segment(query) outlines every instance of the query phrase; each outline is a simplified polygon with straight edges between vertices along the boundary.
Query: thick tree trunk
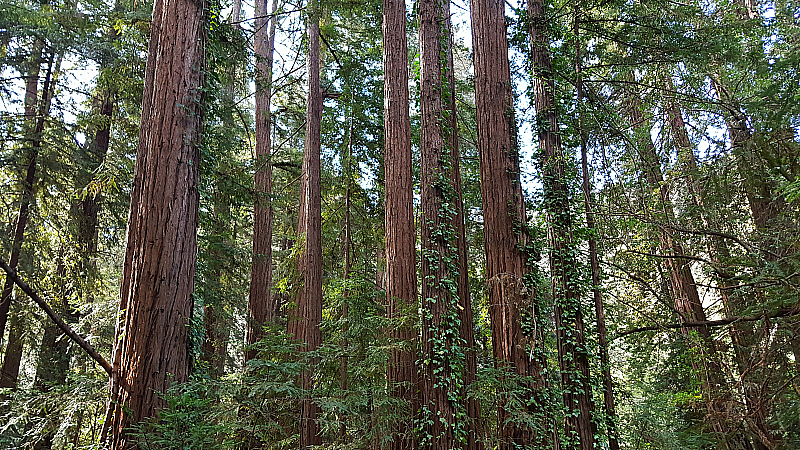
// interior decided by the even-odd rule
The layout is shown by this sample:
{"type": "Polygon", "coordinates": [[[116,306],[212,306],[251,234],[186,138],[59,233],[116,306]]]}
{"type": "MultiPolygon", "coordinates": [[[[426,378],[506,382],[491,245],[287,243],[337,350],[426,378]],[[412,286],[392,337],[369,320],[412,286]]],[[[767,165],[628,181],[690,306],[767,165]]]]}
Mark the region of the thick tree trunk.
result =
{"type": "Polygon", "coordinates": [[[112,430],[112,449],[119,450],[135,447],[135,440],[127,431],[131,425],[156,415],[166,404],[162,396],[173,383],[180,383],[188,378],[189,363],[187,330],[191,314],[197,251],[199,148],[203,116],[202,95],[205,35],[205,3],[201,0],[157,0],[154,5],[144,89],[141,124],[128,223],[127,244],[121,289],[120,309],[124,314],[116,346],[111,388],[112,430]]]}
{"type": "MultiPolygon", "coordinates": [[[[410,131],[408,76],[408,53],[406,31],[406,13],[405,2],[401,0],[383,0],[383,7],[384,115],[385,151],[385,226],[388,316],[396,322],[390,331],[390,336],[397,341],[411,343],[416,337],[412,307],[416,300],[417,291],[416,268],[416,235],[414,223],[411,138],[410,131]]],[[[387,374],[387,378],[393,396],[406,402],[412,415],[417,412],[419,402],[416,395],[417,377],[416,357],[409,347],[393,348],[387,374]]],[[[391,450],[410,450],[416,448],[409,436],[413,427],[410,421],[403,421],[393,435],[391,450]]]]}
{"type": "Polygon", "coordinates": [[[531,0],[529,4],[529,12],[531,40],[531,58],[534,72],[532,82],[537,119],[544,197],[550,231],[550,262],[555,310],[555,319],[564,403],[567,413],[566,423],[567,449],[591,450],[594,446],[595,426],[591,423],[592,404],[588,357],[584,340],[584,328],[580,302],[575,244],[572,235],[572,219],[569,209],[569,191],[566,181],[565,158],[561,145],[555,99],[555,85],[549,47],[548,25],[543,0],[531,0]]]}
{"type": "Polygon", "coordinates": [[[421,200],[422,218],[421,235],[422,257],[422,337],[421,348],[423,361],[421,375],[423,437],[419,448],[443,449],[460,448],[461,440],[467,441],[468,426],[461,418],[466,415],[466,409],[459,399],[463,395],[465,362],[464,343],[461,339],[460,295],[466,292],[459,285],[461,278],[460,258],[458,228],[458,198],[453,182],[457,177],[457,149],[453,146],[456,140],[452,107],[453,88],[449,71],[450,46],[449,0],[421,0],[419,7],[421,136],[421,200]]]}
{"type": "MultiPolygon", "coordinates": [[[[519,155],[514,130],[516,126],[513,110],[513,99],[506,32],[505,4],[495,0],[474,0],[470,2],[475,68],[475,86],[478,140],[484,225],[484,234],[493,356],[497,367],[538,381],[524,387],[531,390],[531,403],[527,406],[530,412],[547,411],[544,392],[546,386],[544,372],[545,364],[540,351],[543,335],[527,336],[523,334],[521,312],[532,307],[535,315],[531,320],[538,321],[540,312],[534,303],[531,289],[525,286],[525,278],[529,271],[527,247],[529,242],[519,168],[519,155]]],[[[501,449],[511,449],[521,446],[537,445],[541,448],[552,448],[556,445],[552,434],[536,432],[511,420],[515,412],[510,405],[501,404],[498,413],[501,449]]],[[[552,417],[545,412],[537,429],[552,430],[552,417]]]]}
{"type": "MultiPolygon", "coordinates": [[[[246,340],[247,345],[253,345],[262,338],[264,325],[274,322],[277,317],[278,307],[271,293],[272,275],[272,206],[271,202],[272,182],[271,137],[270,131],[271,123],[270,107],[271,101],[272,65],[276,24],[277,0],[272,1],[272,18],[266,19],[266,0],[260,0],[255,3],[255,20],[256,90],[255,96],[256,106],[255,130],[256,138],[256,157],[254,221],[253,255],[249,301],[249,317],[247,325],[246,340]]],[[[245,362],[254,358],[257,353],[253,350],[245,350],[245,362]]]]}
{"type": "MultiPolygon", "coordinates": [[[[297,306],[294,312],[295,317],[289,317],[289,334],[304,345],[303,351],[315,351],[321,344],[322,288],[321,198],[321,174],[320,163],[321,141],[322,96],[320,81],[319,12],[320,4],[313,0],[308,6],[308,32],[307,89],[306,132],[304,153],[303,157],[301,205],[298,227],[298,238],[305,241],[305,250],[298,264],[302,286],[298,291],[297,306]]],[[[301,412],[300,443],[301,450],[321,443],[320,429],[317,419],[320,409],[313,401],[310,394],[314,387],[312,373],[307,371],[302,374],[302,387],[309,395],[302,400],[301,412]]]]}

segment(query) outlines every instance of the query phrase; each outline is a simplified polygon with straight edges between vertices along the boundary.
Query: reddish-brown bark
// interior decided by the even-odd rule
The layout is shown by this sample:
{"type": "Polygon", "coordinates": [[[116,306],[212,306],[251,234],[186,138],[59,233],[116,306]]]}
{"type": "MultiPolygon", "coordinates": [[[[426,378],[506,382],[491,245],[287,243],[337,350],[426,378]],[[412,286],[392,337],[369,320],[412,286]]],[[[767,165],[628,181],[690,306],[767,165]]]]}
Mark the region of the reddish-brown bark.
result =
{"type": "MultiPolygon", "coordinates": [[[[405,2],[401,0],[383,0],[384,117],[385,157],[385,232],[388,317],[395,320],[395,327],[391,329],[390,336],[398,341],[410,343],[416,336],[411,306],[415,303],[417,292],[416,267],[416,233],[414,224],[411,139],[410,131],[408,76],[408,53],[406,31],[406,11],[405,2]]],[[[418,400],[416,396],[417,372],[414,353],[406,347],[393,349],[387,375],[393,396],[406,401],[412,412],[418,409],[418,400]]],[[[411,423],[403,422],[392,437],[391,450],[409,450],[415,448],[409,436],[412,428],[411,423]]]]}
{"type": "Polygon", "coordinates": [[[124,314],[116,346],[111,388],[112,449],[136,448],[128,427],[156,414],[166,405],[162,395],[172,383],[180,383],[188,378],[187,326],[191,312],[197,249],[199,148],[203,109],[202,97],[205,33],[205,3],[201,0],[157,0],[154,6],[145,80],[141,123],[128,222],[127,244],[121,289],[120,311],[124,314]]]}
{"type": "MultiPolygon", "coordinates": [[[[263,337],[263,326],[276,320],[277,314],[277,306],[271,292],[272,276],[272,208],[271,201],[272,179],[271,142],[270,128],[271,124],[270,105],[271,101],[272,67],[276,22],[277,1],[273,0],[272,9],[273,16],[267,20],[266,1],[257,1],[255,5],[255,18],[256,91],[255,95],[256,109],[255,125],[256,145],[255,201],[254,208],[253,256],[248,307],[249,311],[246,341],[247,345],[252,345],[263,337]]],[[[245,355],[245,362],[254,358],[257,353],[253,350],[246,350],[245,355]]]]}
{"type": "MultiPolygon", "coordinates": [[[[518,148],[513,130],[516,126],[513,113],[513,100],[506,31],[505,4],[500,0],[474,0],[470,2],[475,68],[475,85],[477,124],[484,226],[484,235],[493,356],[497,366],[537,380],[532,386],[532,401],[542,400],[541,391],[545,386],[542,361],[537,357],[531,358],[527,346],[536,347],[541,346],[540,336],[525,336],[522,331],[521,312],[532,306],[531,291],[524,286],[524,279],[529,270],[525,247],[528,243],[528,235],[524,223],[526,219],[523,194],[520,181],[518,148]]],[[[502,404],[498,410],[500,429],[500,449],[510,449],[520,445],[539,445],[546,448],[552,445],[552,435],[536,435],[534,431],[511,421],[513,412],[502,404]]],[[[541,423],[541,430],[551,429],[550,423],[541,423]]],[[[544,405],[531,405],[536,409],[544,405]]]]}
{"type": "MultiPolygon", "coordinates": [[[[608,348],[608,338],[605,320],[605,309],[601,288],[600,269],[596,234],[597,228],[593,205],[591,175],[589,171],[587,141],[583,126],[583,115],[579,109],[578,114],[578,130],[580,142],[581,156],[582,184],[586,222],[586,227],[590,232],[588,239],[590,269],[597,330],[598,348],[599,352],[606,425],[610,450],[619,450],[619,443],[616,423],[618,418],[616,413],[613,382],[611,375],[608,348]]],[[[580,39],[579,30],[580,12],[576,8],[573,27],[576,41],[576,96],[580,108],[584,100],[583,87],[583,59],[582,48],[584,44],[580,39]]]]}
{"type": "MultiPolygon", "coordinates": [[[[693,368],[701,380],[702,393],[712,426],[719,439],[730,449],[752,449],[751,443],[727,419],[724,411],[729,400],[729,395],[719,362],[719,355],[709,327],[697,327],[693,329],[682,328],[682,332],[687,338],[689,346],[698,353],[692,360],[693,368]]],[[[650,137],[650,126],[644,117],[641,101],[635,94],[626,94],[626,109],[637,138],[637,149],[647,187],[656,195],[656,206],[653,210],[659,220],[658,234],[661,250],[664,254],[685,255],[683,247],[671,228],[667,226],[675,220],[674,208],[671,200],[668,186],[664,181],[660,160],[655,147],[650,137]]],[[[690,266],[691,261],[683,258],[665,258],[664,263],[669,279],[669,284],[674,300],[674,305],[681,322],[705,322],[707,319],[690,266]]]]}
{"type": "MultiPolygon", "coordinates": [[[[303,345],[303,351],[314,351],[321,345],[322,285],[321,199],[321,173],[320,162],[321,140],[322,96],[320,81],[319,6],[318,2],[311,2],[308,6],[308,35],[306,132],[303,158],[301,204],[298,227],[298,238],[305,241],[304,251],[298,264],[302,285],[298,291],[297,306],[292,312],[293,317],[289,317],[288,332],[303,345]]],[[[321,445],[320,429],[316,419],[320,409],[309,395],[302,400],[301,412],[300,447],[304,449],[314,445],[321,445]]],[[[309,393],[313,388],[313,378],[310,370],[302,374],[302,387],[309,393]]]]}
{"type": "Polygon", "coordinates": [[[421,138],[421,178],[420,185],[422,217],[421,232],[422,320],[421,355],[423,362],[420,377],[423,436],[419,447],[437,449],[459,448],[461,439],[467,439],[468,427],[461,418],[466,409],[458,400],[463,394],[463,374],[455,372],[452,368],[465,362],[461,332],[460,295],[466,292],[458,285],[462,280],[460,263],[458,227],[459,215],[458,195],[452,182],[460,177],[456,172],[457,165],[456,132],[454,123],[452,75],[448,74],[451,48],[449,29],[449,0],[424,0],[419,3],[421,138]]]}

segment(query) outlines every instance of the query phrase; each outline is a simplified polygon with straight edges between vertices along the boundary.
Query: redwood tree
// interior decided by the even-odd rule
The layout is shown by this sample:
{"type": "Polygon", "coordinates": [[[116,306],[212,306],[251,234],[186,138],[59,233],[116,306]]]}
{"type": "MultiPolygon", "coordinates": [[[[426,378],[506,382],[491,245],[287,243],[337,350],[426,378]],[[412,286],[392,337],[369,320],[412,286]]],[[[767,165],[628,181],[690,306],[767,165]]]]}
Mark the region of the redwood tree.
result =
{"type": "MultiPolygon", "coordinates": [[[[302,351],[315,351],[321,344],[322,295],[321,180],[321,125],[323,101],[320,79],[320,55],[319,2],[311,1],[308,5],[307,29],[308,37],[306,125],[305,145],[303,156],[300,208],[298,226],[298,239],[304,242],[304,251],[298,262],[301,286],[298,290],[296,301],[297,306],[289,319],[288,332],[303,345],[302,351]]],[[[301,404],[300,447],[304,449],[322,443],[317,418],[320,408],[311,400],[310,393],[313,387],[313,377],[311,371],[305,371],[302,375],[302,386],[307,393],[301,404]]]]}
{"type": "MultiPolygon", "coordinates": [[[[530,410],[544,408],[542,392],[545,387],[543,376],[544,364],[538,351],[529,352],[526,345],[536,348],[542,345],[541,336],[525,336],[522,329],[521,311],[532,304],[531,290],[525,286],[526,276],[529,272],[527,247],[529,239],[525,225],[526,217],[523,194],[520,182],[518,149],[514,129],[513,99],[506,30],[505,3],[493,0],[474,0],[470,2],[471,11],[475,72],[475,94],[483,212],[487,278],[492,339],[492,351],[497,367],[523,377],[532,377],[534,381],[524,386],[531,394],[530,410]]],[[[506,397],[498,410],[501,449],[510,449],[520,445],[539,445],[545,447],[552,445],[552,435],[539,434],[513,420],[513,411],[506,397]]],[[[544,431],[550,427],[545,419],[538,427],[544,431]]]]}
{"type": "Polygon", "coordinates": [[[123,314],[115,350],[114,369],[111,382],[112,448],[119,450],[135,446],[129,426],[156,415],[166,404],[162,395],[172,383],[184,382],[188,377],[189,361],[187,327],[191,313],[197,250],[199,146],[203,113],[202,94],[205,35],[205,1],[157,0],[154,5],[146,70],[140,131],[128,223],[127,243],[121,289],[120,310],[123,314]]]}
{"type": "Polygon", "coordinates": [[[572,235],[573,221],[569,207],[569,192],[566,175],[566,161],[562,147],[555,94],[555,79],[551,60],[547,18],[543,0],[531,0],[528,6],[531,40],[531,59],[533,68],[532,87],[537,117],[536,122],[540,152],[540,165],[550,238],[550,264],[555,314],[556,333],[564,404],[566,411],[566,449],[592,450],[594,446],[594,426],[591,421],[592,403],[588,357],[584,337],[584,328],[580,300],[576,253],[572,235]]]}
{"type": "MultiPolygon", "coordinates": [[[[262,337],[264,325],[275,320],[278,308],[271,294],[272,272],[272,207],[271,203],[272,179],[271,140],[270,130],[271,120],[270,108],[271,100],[272,65],[276,24],[277,0],[272,1],[272,17],[267,17],[266,0],[260,0],[255,2],[255,33],[256,83],[255,100],[256,104],[255,123],[256,148],[255,199],[253,223],[253,256],[248,307],[249,313],[246,342],[249,346],[255,343],[262,337]]],[[[255,358],[255,350],[246,350],[245,361],[255,358]]]]}
{"type": "MultiPolygon", "coordinates": [[[[388,316],[396,322],[390,333],[391,337],[403,343],[404,347],[393,349],[387,375],[394,396],[407,402],[412,411],[416,411],[418,404],[416,393],[417,373],[414,353],[407,346],[416,336],[414,322],[408,318],[417,295],[416,270],[416,234],[414,224],[411,139],[409,109],[408,68],[408,53],[406,33],[406,11],[405,2],[400,0],[383,0],[384,115],[385,163],[385,228],[388,316]]],[[[402,422],[393,437],[391,448],[395,450],[409,450],[414,448],[410,435],[411,427],[402,422]]]]}
{"type": "Polygon", "coordinates": [[[422,212],[421,234],[422,318],[420,390],[422,399],[420,420],[423,425],[420,447],[436,449],[458,448],[468,437],[467,411],[463,402],[465,359],[465,342],[462,338],[463,317],[458,309],[468,307],[462,304],[460,297],[467,291],[459,286],[462,282],[461,256],[457,247],[464,239],[458,235],[463,226],[463,219],[459,218],[460,198],[453,182],[459,179],[453,103],[453,88],[450,61],[450,47],[449,0],[421,0],[419,4],[421,143],[421,160],[420,201],[422,212]]]}

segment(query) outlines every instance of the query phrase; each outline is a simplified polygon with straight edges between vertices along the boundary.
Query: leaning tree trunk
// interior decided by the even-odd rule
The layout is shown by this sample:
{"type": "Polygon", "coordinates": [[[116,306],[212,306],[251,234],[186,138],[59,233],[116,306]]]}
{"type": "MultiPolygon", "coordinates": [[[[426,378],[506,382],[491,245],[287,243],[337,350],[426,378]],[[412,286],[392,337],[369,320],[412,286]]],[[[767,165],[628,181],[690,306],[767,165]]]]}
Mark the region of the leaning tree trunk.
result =
{"type": "Polygon", "coordinates": [[[569,190],[566,182],[565,159],[561,144],[555,98],[555,85],[549,47],[548,25],[543,0],[531,0],[529,4],[529,12],[531,39],[531,56],[534,74],[532,81],[537,118],[543,188],[550,235],[550,263],[553,291],[557,340],[564,402],[567,416],[566,423],[567,449],[591,450],[594,446],[595,426],[591,423],[592,403],[588,356],[584,339],[584,329],[578,285],[577,267],[572,232],[573,223],[569,208],[569,190]]]}
{"type": "Polygon", "coordinates": [[[557,445],[552,434],[552,418],[546,400],[545,362],[541,352],[543,334],[529,336],[523,335],[521,314],[523,310],[533,308],[534,314],[532,320],[541,323],[541,309],[534,304],[533,286],[526,286],[526,277],[530,270],[528,248],[529,241],[523,195],[520,180],[518,147],[516,142],[512,87],[509,61],[504,3],[492,0],[474,0],[470,2],[475,68],[475,85],[478,143],[484,223],[484,234],[493,356],[497,368],[536,380],[533,384],[521,386],[530,393],[531,401],[527,412],[544,412],[536,428],[551,432],[538,434],[535,430],[510,420],[517,413],[509,403],[508,395],[504,395],[498,410],[498,422],[500,429],[500,449],[507,449],[534,445],[540,448],[553,448],[557,445]]]}
{"type": "MultiPolygon", "coordinates": [[[[641,100],[634,94],[627,94],[625,99],[627,112],[636,135],[637,149],[644,174],[644,179],[648,187],[657,197],[655,210],[660,217],[656,218],[661,251],[665,254],[664,265],[668,272],[670,289],[674,297],[675,309],[679,316],[681,322],[701,322],[707,320],[690,266],[691,260],[680,257],[686,253],[682,245],[669,225],[675,220],[674,208],[670,198],[668,186],[664,181],[659,158],[655,147],[650,138],[650,126],[643,116],[641,100]]],[[[724,418],[726,405],[730,400],[729,394],[718,359],[719,355],[709,327],[698,327],[693,329],[682,328],[682,333],[686,336],[689,346],[698,353],[692,360],[693,369],[701,379],[701,390],[713,429],[720,440],[730,449],[752,449],[750,442],[724,418]]]]}
{"type": "MultiPolygon", "coordinates": [[[[322,96],[320,80],[320,65],[319,28],[320,6],[318,2],[313,1],[308,4],[308,39],[306,133],[303,158],[301,204],[298,227],[298,238],[305,241],[304,252],[298,264],[302,285],[298,291],[297,307],[294,311],[295,317],[289,317],[289,334],[304,345],[302,351],[314,351],[321,345],[322,287],[321,197],[321,173],[320,162],[321,140],[322,96]]],[[[321,408],[312,400],[311,395],[314,385],[311,371],[305,371],[302,375],[302,387],[307,392],[301,403],[300,448],[305,449],[315,445],[321,445],[320,427],[316,420],[321,408]]]]}
{"type": "MultiPolygon", "coordinates": [[[[416,336],[412,310],[417,294],[416,265],[416,234],[414,225],[411,140],[409,108],[408,69],[408,53],[406,31],[406,13],[405,2],[400,0],[383,0],[383,7],[384,113],[385,153],[385,226],[388,317],[393,320],[390,336],[398,341],[411,343],[416,336]]],[[[417,370],[414,353],[406,348],[393,348],[387,373],[387,379],[393,397],[404,400],[412,415],[418,410],[418,399],[415,394],[417,383],[417,370]]],[[[390,450],[409,450],[416,448],[410,437],[413,425],[404,420],[394,432],[390,450]]]]}
{"type": "MultiPolygon", "coordinates": [[[[51,104],[54,62],[52,53],[48,64],[38,111],[30,116],[36,118],[35,127],[26,139],[30,147],[28,154],[26,176],[23,182],[18,219],[13,240],[9,267],[14,270],[19,259],[25,228],[30,216],[30,207],[34,200],[36,188],[36,171],[37,159],[42,143],[42,135],[51,104]]],[[[11,319],[8,343],[0,372],[0,387],[14,388],[16,385],[19,374],[23,352],[23,335],[24,327],[20,310],[11,319]]],[[[0,325],[5,326],[5,320],[7,316],[14,284],[13,278],[9,275],[3,290],[0,306],[0,317],[2,321],[0,325]]],[[[38,69],[32,69],[37,73],[36,80],[32,81],[33,75],[29,77],[27,84],[25,105],[27,117],[29,111],[35,111],[37,94],[36,89],[38,82],[38,69]]],[[[61,55],[55,68],[56,74],[60,67],[61,55]]]]}
{"type": "Polygon", "coordinates": [[[121,288],[120,311],[124,313],[115,350],[114,370],[111,381],[112,449],[119,450],[135,447],[135,439],[129,432],[129,426],[155,416],[166,404],[163,395],[171,385],[187,381],[189,368],[188,327],[191,314],[197,251],[199,150],[203,114],[202,101],[206,4],[202,1],[178,0],[156,0],[152,16],[151,33],[145,79],[141,123],[128,222],[127,243],[121,288]]]}
{"type": "MultiPolygon", "coordinates": [[[[26,175],[23,181],[18,214],[8,264],[14,271],[18,264],[26,227],[29,219],[31,203],[35,194],[36,182],[36,166],[39,148],[39,137],[36,131],[38,127],[37,114],[38,85],[42,59],[44,43],[41,39],[35,39],[33,46],[26,76],[26,88],[24,102],[24,121],[23,128],[26,134],[24,142],[29,146],[25,157],[26,175]]],[[[14,284],[10,276],[6,276],[0,299],[0,341],[3,337],[5,332],[14,284]]]]}
{"type": "MultiPolygon", "coordinates": [[[[752,322],[736,322],[731,325],[730,334],[733,345],[736,365],[743,380],[743,388],[749,428],[754,437],[753,441],[757,450],[764,450],[775,448],[778,444],[777,438],[766,421],[768,401],[759,389],[755,388],[759,383],[757,363],[752,359],[756,339],[752,322]]],[[[691,200],[697,206],[700,219],[706,229],[710,230],[719,228],[708,218],[706,200],[706,191],[702,181],[697,179],[697,162],[680,108],[675,99],[667,99],[666,112],[673,135],[673,140],[678,153],[678,160],[682,166],[691,200]]],[[[727,277],[718,277],[719,294],[728,317],[738,315],[752,305],[736,289],[736,282],[727,277]]],[[[711,261],[716,264],[723,264],[731,258],[730,250],[724,238],[715,235],[706,237],[711,261]]],[[[668,80],[667,91],[675,91],[672,81],[668,80]]]]}
{"type": "MultiPolygon", "coordinates": [[[[256,141],[256,162],[253,249],[253,256],[248,307],[249,313],[246,336],[246,345],[253,345],[263,337],[263,327],[276,320],[278,307],[271,293],[272,275],[272,206],[271,202],[272,180],[271,139],[270,131],[271,121],[270,110],[274,44],[276,25],[277,0],[272,1],[272,17],[266,18],[266,0],[255,3],[255,25],[256,87],[255,97],[256,107],[255,127],[256,141]]],[[[256,350],[245,350],[245,362],[256,357],[256,350]]]]}

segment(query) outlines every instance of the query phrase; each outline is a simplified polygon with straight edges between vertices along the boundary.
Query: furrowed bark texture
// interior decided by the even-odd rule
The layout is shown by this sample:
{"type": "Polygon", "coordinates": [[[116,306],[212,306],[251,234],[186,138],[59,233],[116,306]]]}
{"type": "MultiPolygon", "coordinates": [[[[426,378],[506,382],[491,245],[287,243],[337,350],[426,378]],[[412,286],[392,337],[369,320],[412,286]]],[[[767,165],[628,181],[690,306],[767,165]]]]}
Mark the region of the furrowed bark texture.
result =
{"type": "Polygon", "coordinates": [[[545,206],[547,211],[551,247],[550,262],[555,308],[555,318],[564,403],[567,413],[565,434],[567,442],[565,449],[593,450],[595,428],[591,421],[592,405],[588,358],[584,342],[584,330],[576,268],[576,251],[572,236],[572,219],[569,209],[569,191],[566,183],[565,158],[562,149],[554,94],[555,86],[549,48],[548,25],[543,2],[539,0],[531,0],[528,7],[531,38],[531,57],[534,74],[532,81],[540,150],[545,206]]]}
{"type": "Polygon", "coordinates": [[[187,327],[191,313],[197,250],[199,146],[202,121],[202,96],[205,32],[205,3],[201,0],[157,0],[154,6],[146,72],[139,140],[128,223],[127,244],[121,289],[120,311],[125,315],[121,325],[121,336],[116,345],[111,395],[113,412],[112,449],[117,450],[137,447],[127,428],[158,413],[166,404],[161,396],[171,384],[186,381],[189,369],[187,327]]]}
{"type": "MultiPolygon", "coordinates": [[[[297,306],[289,320],[289,333],[304,345],[303,351],[314,351],[321,345],[322,285],[321,199],[321,175],[320,162],[321,142],[322,94],[320,82],[319,11],[319,3],[313,2],[309,4],[308,22],[307,99],[305,146],[303,157],[301,205],[298,227],[298,238],[305,240],[305,250],[298,264],[300,269],[302,286],[298,293],[297,306]]],[[[304,449],[314,445],[321,445],[320,429],[316,419],[320,410],[310,396],[302,399],[300,431],[300,447],[304,449]]],[[[313,389],[313,378],[310,370],[302,374],[302,387],[309,392],[313,389]]]]}
{"type": "MultiPolygon", "coordinates": [[[[543,375],[543,363],[537,351],[532,359],[525,346],[540,347],[539,336],[525,336],[522,331],[521,312],[533,306],[530,293],[524,286],[524,279],[529,270],[527,263],[528,256],[524,247],[528,244],[528,233],[523,225],[526,219],[523,194],[520,181],[519,157],[516,139],[512,131],[516,125],[513,114],[513,98],[506,31],[505,3],[498,0],[474,0],[470,2],[475,69],[475,85],[478,143],[484,223],[484,234],[493,356],[498,368],[509,370],[523,377],[532,377],[537,381],[526,387],[531,390],[531,409],[538,409],[544,405],[536,405],[545,386],[543,375]]],[[[513,412],[505,404],[498,408],[498,421],[500,425],[500,449],[511,449],[521,445],[536,445],[546,449],[552,447],[552,436],[545,433],[536,434],[533,430],[510,420],[513,412]]],[[[549,422],[546,418],[540,425],[541,430],[551,429],[549,422]]]]}
{"type": "MultiPolygon", "coordinates": [[[[383,0],[383,13],[384,109],[385,161],[385,227],[388,317],[397,322],[390,332],[392,339],[409,344],[416,338],[412,307],[415,303],[417,292],[416,267],[416,232],[414,223],[411,137],[410,128],[408,74],[408,57],[405,2],[401,0],[383,0]]],[[[413,414],[418,410],[416,356],[410,349],[410,344],[402,348],[393,348],[387,374],[392,396],[405,401],[413,414]]],[[[401,422],[395,431],[391,444],[391,450],[410,450],[416,448],[410,437],[412,426],[409,422],[401,422]]]]}
{"type": "MultiPolygon", "coordinates": [[[[266,0],[260,0],[255,3],[255,18],[256,91],[255,95],[256,109],[255,125],[256,143],[256,160],[255,186],[256,198],[254,208],[253,256],[249,300],[248,304],[249,316],[246,335],[246,345],[256,344],[263,336],[263,326],[276,320],[277,314],[277,306],[271,292],[272,276],[272,208],[271,201],[272,179],[271,142],[270,128],[271,124],[270,106],[271,102],[272,66],[277,17],[266,18],[266,0]]],[[[256,357],[256,350],[246,350],[245,355],[245,362],[256,357]]],[[[273,15],[277,10],[277,0],[273,0],[272,7],[273,15]]]]}
{"type": "Polygon", "coordinates": [[[455,163],[453,117],[450,108],[453,91],[447,72],[449,57],[449,2],[445,0],[421,0],[419,4],[420,73],[421,135],[421,198],[422,220],[421,231],[422,261],[422,365],[421,378],[423,426],[420,448],[442,449],[461,448],[461,439],[466,439],[465,408],[459,403],[463,390],[462,375],[453,369],[464,364],[463,343],[461,339],[461,318],[458,310],[460,273],[459,266],[458,240],[456,223],[458,218],[456,193],[453,184],[455,163]]]}
{"type": "Polygon", "coordinates": [[[456,246],[458,258],[458,272],[457,285],[460,328],[460,337],[465,348],[464,375],[464,398],[467,418],[466,427],[466,450],[479,450],[483,448],[480,404],[476,398],[466,396],[466,389],[476,380],[477,368],[477,356],[475,351],[474,318],[470,294],[469,285],[465,223],[460,166],[460,156],[456,102],[452,25],[450,20],[446,20],[444,24],[447,32],[447,82],[451,93],[445,107],[449,116],[450,132],[446,143],[451,150],[451,184],[453,188],[453,201],[455,210],[453,225],[456,235],[456,246]]]}

